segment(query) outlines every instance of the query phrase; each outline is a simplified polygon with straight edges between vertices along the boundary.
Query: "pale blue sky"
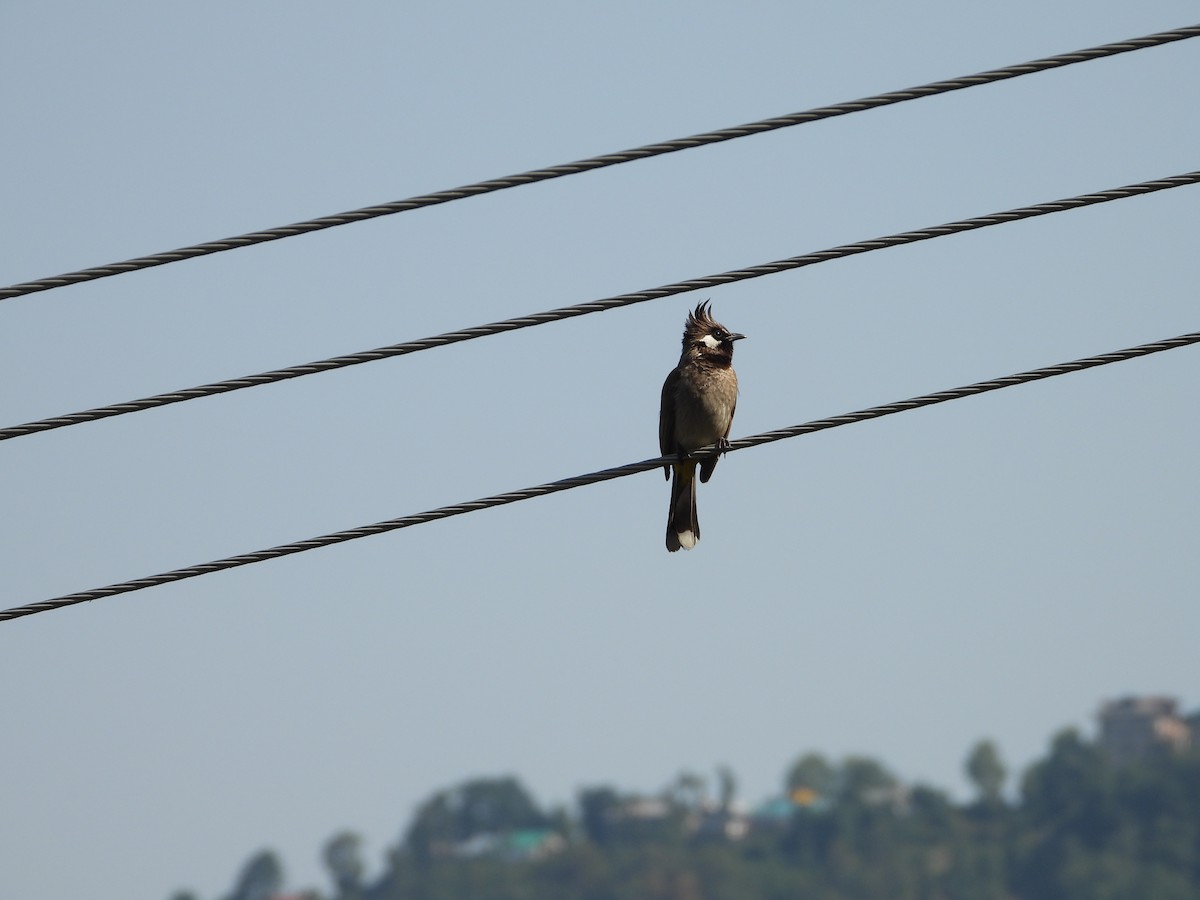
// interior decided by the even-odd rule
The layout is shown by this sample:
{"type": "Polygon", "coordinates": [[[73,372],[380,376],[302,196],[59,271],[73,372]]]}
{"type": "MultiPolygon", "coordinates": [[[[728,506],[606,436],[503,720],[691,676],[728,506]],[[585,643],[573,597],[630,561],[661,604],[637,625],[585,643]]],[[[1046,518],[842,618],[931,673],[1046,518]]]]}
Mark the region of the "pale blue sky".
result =
{"type": "MultiPolygon", "coordinates": [[[[688,555],[662,549],[668,490],[657,472],[0,625],[0,706],[7,776],[0,787],[0,899],[161,898],[180,886],[213,898],[253,850],[275,847],[294,887],[321,884],[320,844],[342,827],[364,834],[373,869],[428,793],[471,776],[515,773],[544,804],[567,803],[584,784],[655,791],[682,769],[730,764],[751,804],[774,792],[787,763],[804,750],[877,755],[900,773],[962,794],[961,761],[975,739],[993,737],[1014,769],[1027,765],[1062,725],[1088,725],[1100,700],[1129,692],[1165,692],[1197,706],[1197,349],[1183,350],[731,455],[698,498],[705,539],[688,555]]],[[[1088,2],[445,4],[62,4],[0,3],[0,105],[6,178],[0,180],[0,283],[7,284],[1190,24],[1195,4],[1088,2]]],[[[6,442],[0,445],[0,606],[12,606],[652,456],[660,384],[675,362],[685,310],[707,296],[721,322],[748,335],[736,357],[743,392],[733,432],[742,435],[1196,330],[1198,186],[867,255],[468,344],[6,442]]],[[[1200,43],[1193,41],[0,303],[0,426],[392,343],[933,224],[1200,168],[1200,43]]]]}

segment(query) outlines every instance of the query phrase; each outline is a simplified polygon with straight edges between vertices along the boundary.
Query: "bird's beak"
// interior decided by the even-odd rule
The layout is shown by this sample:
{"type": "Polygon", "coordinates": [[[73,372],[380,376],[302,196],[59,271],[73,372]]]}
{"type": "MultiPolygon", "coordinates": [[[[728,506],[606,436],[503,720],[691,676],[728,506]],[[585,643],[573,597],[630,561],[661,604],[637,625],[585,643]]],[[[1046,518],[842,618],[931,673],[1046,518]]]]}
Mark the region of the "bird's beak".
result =
{"type": "Polygon", "coordinates": [[[734,333],[730,335],[729,340],[730,342],[734,342],[745,338],[746,336],[742,334],[738,333],[734,333]]]}

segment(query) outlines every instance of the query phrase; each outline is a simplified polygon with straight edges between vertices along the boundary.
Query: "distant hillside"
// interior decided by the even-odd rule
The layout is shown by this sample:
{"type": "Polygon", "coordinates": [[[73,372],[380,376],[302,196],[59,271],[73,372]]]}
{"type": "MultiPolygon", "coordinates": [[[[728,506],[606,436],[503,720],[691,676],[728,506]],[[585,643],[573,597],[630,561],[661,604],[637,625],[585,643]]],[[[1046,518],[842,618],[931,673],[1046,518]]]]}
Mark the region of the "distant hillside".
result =
{"type": "MultiPolygon", "coordinates": [[[[904,785],[879,761],[855,756],[834,763],[817,754],[804,755],[789,769],[778,797],[751,810],[738,803],[734,773],[721,769],[713,781],[685,772],[656,796],[637,795],[604,785],[582,790],[573,809],[541,810],[516,778],[479,778],[436,793],[421,806],[378,878],[367,879],[356,835],[336,834],[324,847],[331,888],[284,895],[282,865],[270,850],[251,857],[225,900],[630,900],[1038,900],[1194,900],[1200,896],[1200,753],[1178,729],[1151,726],[1134,751],[1128,720],[1114,720],[1120,728],[1105,726],[1096,745],[1070,730],[1057,734],[1046,758],[1032,765],[1020,781],[1015,804],[1005,801],[1006,770],[994,746],[985,740],[972,749],[965,763],[977,797],[961,806],[928,785],[904,785]]],[[[1131,700],[1104,707],[1126,717],[1135,706],[1131,700]]],[[[196,900],[183,892],[173,900],[196,900]]]]}

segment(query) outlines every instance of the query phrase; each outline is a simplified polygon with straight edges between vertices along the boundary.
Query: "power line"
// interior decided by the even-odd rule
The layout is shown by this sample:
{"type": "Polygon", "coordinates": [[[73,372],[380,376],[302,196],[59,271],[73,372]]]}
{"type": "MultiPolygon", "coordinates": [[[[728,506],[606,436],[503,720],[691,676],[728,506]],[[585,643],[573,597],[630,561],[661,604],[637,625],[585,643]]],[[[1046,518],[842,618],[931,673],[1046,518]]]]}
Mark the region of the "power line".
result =
{"type": "MultiPolygon", "coordinates": [[[[527,488],[385,521],[167,572],[0,611],[0,622],[94,600],[187,579],[468,513],[500,506],[618,478],[658,468],[673,458],[658,457],[527,488]]],[[[759,434],[733,441],[728,449],[735,451],[933,405],[1200,343],[1200,331],[1177,337],[1023,372],[759,434]]],[[[718,452],[714,445],[691,454],[700,459],[718,452]]]]}
{"type": "Polygon", "coordinates": [[[214,395],[389,358],[592,313],[622,307],[700,289],[737,282],[867,252],[1125,198],[1200,182],[1200,170],[1193,172],[981,216],[914,231],[904,232],[836,247],[745,268],[683,281],[639,292],[624,294],[374,349],[135,400],[1,428],[0,441],[214,395]]]}
{"type": "Polygon", "coordinates": [[[171,263],[430,206],[684,150],[999,81],[1200,36],[1200,24],[1071,52],[1002,68],[736,126],[512,175],[428,194],[141,257],[0,288],[1,300],[171,263]]]}

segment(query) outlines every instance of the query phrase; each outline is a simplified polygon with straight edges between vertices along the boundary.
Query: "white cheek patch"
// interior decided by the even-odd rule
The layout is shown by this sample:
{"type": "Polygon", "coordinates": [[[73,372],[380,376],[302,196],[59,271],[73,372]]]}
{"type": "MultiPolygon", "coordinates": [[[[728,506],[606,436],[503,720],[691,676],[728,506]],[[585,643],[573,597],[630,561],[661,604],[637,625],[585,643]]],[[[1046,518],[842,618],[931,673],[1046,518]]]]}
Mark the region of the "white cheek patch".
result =
{"type": "Polygon", "coordinates": [[[706,334],[701,340],[701,343],[712,349],[719,347],[721,342],[710,334],[706,334]]]}

